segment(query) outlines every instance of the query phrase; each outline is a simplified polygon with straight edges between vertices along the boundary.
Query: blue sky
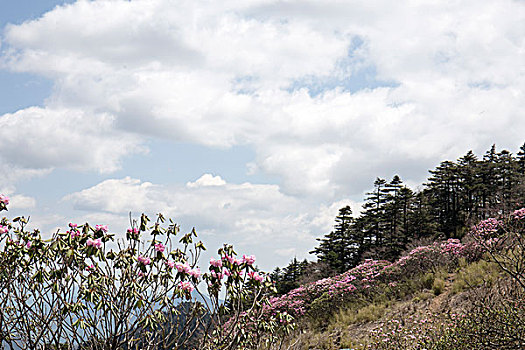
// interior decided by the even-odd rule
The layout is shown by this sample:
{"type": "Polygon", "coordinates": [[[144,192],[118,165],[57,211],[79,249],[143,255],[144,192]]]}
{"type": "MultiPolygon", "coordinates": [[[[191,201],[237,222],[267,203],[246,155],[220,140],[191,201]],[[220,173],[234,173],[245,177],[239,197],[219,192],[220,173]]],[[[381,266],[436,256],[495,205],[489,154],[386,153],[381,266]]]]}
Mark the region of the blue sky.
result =
{"type": "Polygon", "coordinates": [[[525,124],[522,113],[524,101],[525,3],[512,1],[472,1],[415,5],[407,1],[371,3],[364,1],[285,1],[265,0],[209,2],[156,0],[146,1],[21,1],[0,3],[0,191],[12,197],[10,215],[31,215],[33,224],[49,233],[73,221],[109,224],[116,233],[126,229],[129,214],[164,212],[188,229],[194,226],[211,248],[226,242],[234,243],[242,252],[258,254],[261,266],[267,269],[286,263],[292,256],[307,257],[317,238],[330,230],[337,209],[350,203],[357,212],[364,194],[377,176],[388,178],[398,173],[413,189],[423,182],[429,169],[445,159],[454,159],[473,149],[479,156],[493,144],[515,151],[524,142],[525,124]]]}

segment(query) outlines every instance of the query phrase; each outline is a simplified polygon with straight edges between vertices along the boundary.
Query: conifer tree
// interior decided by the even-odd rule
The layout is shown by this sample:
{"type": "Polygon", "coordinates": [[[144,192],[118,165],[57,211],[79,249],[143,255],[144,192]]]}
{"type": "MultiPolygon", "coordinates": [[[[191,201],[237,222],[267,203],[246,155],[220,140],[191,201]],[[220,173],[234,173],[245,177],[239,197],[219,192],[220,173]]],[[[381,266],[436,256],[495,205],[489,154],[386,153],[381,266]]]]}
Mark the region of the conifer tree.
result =
{"type": "Polygon", "coordinates": [[[321,243],[310,253],[317,255],[318,261],[327,263],[331,268],[338,272],[344,272],[349,268],[352,257],[352,253],[350,249],[352,245],[350,230],[353,220],[351,206],[345,206],[339,210],[339,214],[336,216],[334,230],[320,239],[316,239],[321,243]]]}

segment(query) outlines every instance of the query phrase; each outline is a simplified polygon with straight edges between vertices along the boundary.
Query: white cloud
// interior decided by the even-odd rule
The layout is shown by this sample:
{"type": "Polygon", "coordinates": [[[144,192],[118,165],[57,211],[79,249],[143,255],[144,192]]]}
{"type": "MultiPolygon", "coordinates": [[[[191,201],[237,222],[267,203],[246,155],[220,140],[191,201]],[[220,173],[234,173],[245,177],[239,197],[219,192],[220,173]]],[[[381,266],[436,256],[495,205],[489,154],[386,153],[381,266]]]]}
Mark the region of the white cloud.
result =
{"type": "Polygon", "coordinates": [[[15,195],[11,197],[10,196],[10,201],[9,208],[12,209],[26,209],[33,208],[36,206],[36,202],[35,198],[23,195],[15,195]]]}
{"type": "MultiPolygon", "coordinates": [[[[64,121],[64,114],[72,114],[61,127],[63,134],[74,133],[77,120],[85,130],[92,125],[107,126],[89,151],[70,140],[69,155],[52,147],[42,147],[30,153],[12,152],[12,165],[36,170],[59,166],[81,169],[116,170],[125,155],[136,151],[140,137],[163,138],[218,147],[247,145],[257,150],[256,169],[282,177],[284,192],[338,199],[338,193],[359,194],[377,173],[394,173],[398,161],[404,169],[459,155],[471,147],[480,152],[496,141],[506,147],[515,147],[522,142],[525,126],[521,114],[524,98],[525,77],[519,68],[525,59],[523,25],[525,18],[524,4],[516,1],[473,1],[446,3],[384,2],[372,5],[366,2],[315,1],[181,2],[175,6],[168,0],[150,1],[82,1],[55,9],[37,20],[6,28],[4,62],[14,70],[35,72],[54,78],[56,89],[44,108],[46,121],[64,121]],[[352,94],[338,85],[355,78],[356,71],[367,66],[375,69],[379,79],[394,82],[393,86],[367,89],[352,94]],[[337,78],[336,89],[311,97],[306,90],[285,90],[303,80],[329,81],[337,78]],[[129,139],[131,134],[140,135],[139,139],[129,139]]],[[[34,110],[19,111],[19,124],[35,123],[34,110]]],[[[421,169],[418,173],[402,174],[411,181],[421,181],[426,169],[421,169]]],[[[50,135],[46,128],[31,141],[38,145],[51,143],[38,135],[50,135]]]]}
{"type": "Polygon", "coordinates": [[[226,184],[226,182],[219,176],[214,176],[210,174],[204,174],[198,179],[194,182],[189,182],[185,185],[189,188],[193,188],[205,186],[222,186],[226,184]]]}
{"type": "Polygon", "coordinates": [[[12,114],[6,114],[0,117],[0,160],[8,173],[10,168],[22,173],[36,173],[50,170],[57,167],[61,167],[79,170],[95,170],[105,174],[119,169],[121,159],[125,154],[141,151],[137,137],[116,130],[113,126],[113,117],[104,113],[98,114],[69,109],[55,109],[35,107],[31,107],[12,114]]]}

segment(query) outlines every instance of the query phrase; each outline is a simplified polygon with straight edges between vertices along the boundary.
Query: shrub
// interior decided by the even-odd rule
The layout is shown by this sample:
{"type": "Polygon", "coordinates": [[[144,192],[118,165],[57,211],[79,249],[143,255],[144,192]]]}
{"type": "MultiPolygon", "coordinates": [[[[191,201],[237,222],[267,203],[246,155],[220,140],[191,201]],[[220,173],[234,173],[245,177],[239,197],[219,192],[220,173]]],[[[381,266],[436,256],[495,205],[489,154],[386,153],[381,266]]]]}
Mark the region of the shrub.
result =
{"type": "Polygon", "coordinates": [[[433,282],[432,287],[433,294],[437,296],[438,295],[440,295],[443,291],[445,287],[445,282],[444,280],[440,278],[436,278],[433,282]]]}
{"type": "MultiPolygon", "coordinates": [[[[109,349],[121,349],[125,344],[128,348],[165,349],[195,347],[202,349],[255,349],[262,343],[272,343],[284,324],[289,327],[290,319],[277,312],[263,318],[264,306],[268,304],[268,296],[273,290],[272,283],[265,274],[254,269],[254,256],[238,257],[231,246],[226,245],[218,251],[218,260],[211,260],[206,272],[197,264],[205,245],[197,239],[195,230],[183,235],[179,235],[179,226],[159,215],[152,224],[144,213],[139,222],[134,221],[127,231],[125,239],[116,239],[106,225],[70,224],[67,232],[58,231],[48,240],[43,239],[38,230],[30,232],[26,230],[27,220],[21,216],[10,221],[4,217],[0,222],[0,300],[3,309],[0,315],[0,338],[2,348],[109,349]]],[[[5,210],[9,202],[6,196],[0,196],[0,210],[5,210]]]]}
{"type": "Polygon", "coordinates": [[[455,293],[461,292],[469,289],[481,286],[486,284],[490,286],[498,280],[500,272],[501,271],[496,264],[481,259],[480,261],[469,264],[464,267],[457,272],[455,279],[452,285],[452,292],[455,293]]]}

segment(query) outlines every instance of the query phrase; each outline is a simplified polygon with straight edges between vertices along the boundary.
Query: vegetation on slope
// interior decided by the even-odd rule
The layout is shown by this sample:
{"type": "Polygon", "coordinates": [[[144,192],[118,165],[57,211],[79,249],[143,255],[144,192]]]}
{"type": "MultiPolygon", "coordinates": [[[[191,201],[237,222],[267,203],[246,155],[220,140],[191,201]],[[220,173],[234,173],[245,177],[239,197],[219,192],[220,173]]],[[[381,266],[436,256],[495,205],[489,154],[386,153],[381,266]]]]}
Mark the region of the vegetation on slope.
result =
{"type": "Polygon", "coordinates": [[[453,240],[417,247],[393,263],[384,261],[368,260],[343,274],[306,285],[271,300],[273,308],[291,313],[297,318],[297,332],[287,341],[285,349],[338,349],[342,348],[363,349],[525,349],[525,208],[496,219],[487,219],[474,226],[463,243],[453,240]]]}

